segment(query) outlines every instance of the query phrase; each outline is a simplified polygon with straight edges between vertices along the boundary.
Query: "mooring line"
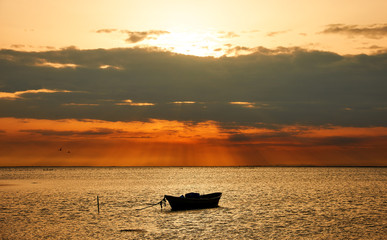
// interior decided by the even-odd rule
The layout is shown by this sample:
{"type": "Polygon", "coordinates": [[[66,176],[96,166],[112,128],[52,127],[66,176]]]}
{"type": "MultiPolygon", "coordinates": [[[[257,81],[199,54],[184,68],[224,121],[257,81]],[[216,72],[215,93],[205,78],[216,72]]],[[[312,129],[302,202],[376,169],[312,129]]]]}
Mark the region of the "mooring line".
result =
{"type": "Polygon", "coordinates": [[[158,202],[153,204],[149,204],[149,203],[146,205],[150,205],[143,208],[137,209],[135,210],[141,210],[145,209],[158,205],[160,205],[161,209],[166,206],[166,200],[164,197],[162,200],[158,202]]]}

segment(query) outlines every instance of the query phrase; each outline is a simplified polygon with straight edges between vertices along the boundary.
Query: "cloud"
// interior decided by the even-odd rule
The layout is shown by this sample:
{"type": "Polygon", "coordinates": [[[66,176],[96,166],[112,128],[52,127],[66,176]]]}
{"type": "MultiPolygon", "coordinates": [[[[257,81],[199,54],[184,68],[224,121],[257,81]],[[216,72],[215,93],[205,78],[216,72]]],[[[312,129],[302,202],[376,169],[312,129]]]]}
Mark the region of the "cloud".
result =
{"type": "Polygon", "coordinates": [[[329,24],[331,25],[327,25],[325,29],[321,32],[319,33],[328,34],[343,34],[349,36],[363,36],[368,38],[379,39],[384,37],[387,36],[387,24],[362,25],[356,25],[334,24],[329,24]]]}
{"type": "Polygon", "coordinates": [[[11,92],[0,92],[0,99],[4,99],[13,100],[21,98],[26,94],[30,94],[49,93],[68,93],[72,91],[64,90],[41,89],[37,89],[35,90],[30,90],[11,92]]]}
{"type": "Polygon", "coordinates": [[[91,103],[65,103],[61,105],[65,106],[99,106],[99,104],[91,103]]]}
{"type": "Polygon", "coordinates": [[[45,136],[85,136],[104,135],[109,135],[115,133],[121,133],[122,131],[110,129],[101,128],[99,129],[84,131],[60,131],[54,130],[38,129],[34,129],[20,130],[19,132],[35,134],[37,134],[45,136]]]}
{"type": "Polygon", "coordinates": [[[261,108],[267,108],[265,109],[272,108],[273,110],[273,106],[269,106],[271,105],[267,103],[248,102],[243,102],[235,101],[233,102],[229,102],[229,104],[235,105],[239,106],[238,105],[245,108],[259,108],[263,109],[261,108]]]}
{"type": "Polygon", "coordinates": [[[372,45],[367,48],[369,49],[375,49],[379,50],[380,49],[384,49],[384,47],[376,45],[372,45]]]}
{"type": "MultiPolygon", "coordinates": [[[[10,62],[19,63],[26,66],[44,67],[53,68],[76,68],[82,65],[71,62],[67,59],[64,59],[62,55],[60,60],[58,55],[56,55],[57,51],[53,51],[43,52],[50,54],[41,54],[42,52],[36,52],[36,55],[32,56],[33,55],[17,54],[11,54],[18,52],[12,50],[1,50],[0,56],[0,60],[5,60],[10,62]]],[[[72,46],[58,50],[63,53],[64,52],[75,52],[79,50],[72,46]]]]}
{"type": "Polygon", "coordinates": [[[175,101],[171,103],[178,104],[193,104],[197,102],[194,101],[175,101]]]}
{"type": "Polygon", "coordinates": [[[382,128],[346,128],[332,127],[332,128],[321,126],[319,128],[293,125],[294,126],[277,126],[278,128],[274,129],[264,128],[246,129],[238,132],[230,133],[225,143],[234,144],[265,146],[289,146],[293,148],[320,147],[326,147],[345,148],[343,147],[354,148],[361,147],[366,148],[382,146],[387,140],[386,130],[382,128]]]}
{"type": "MultiPolygon", "coordinates": [[[[274,49],[269,49],[261,46],[257,47],[236,46],[232,47],[232,45],[230,44],[224,44],[228,46],[228,48],[226,52],[227,55],[233,55],[235,56],[253,54],[271,55],[288,54],[292,54],[296,52],[297,52],[308,51],[300,47],[278,47],[274,49]]],[[[316,51],[314,52],[318,52],[320,51],[316,51]]]]}
{"type": "Polygon", "coordinates": [[[152,106],[156,105],[154,103],[144,102],[134,102],[130,99],[125,100],[121,101],[123,102],[115,103],[115,105],[125,106],[123,105],[136,106],[152,106]]]}
{"type": "Polygon", "coordinates": [[[54,51],[32,52],[9,50],[0,50],[0,91],[3,95],[0,99],[0,117],[67,119],[97,119],[113,121],[147,121],[151,119],[160,119],[197,122],[214,121],[224,124],[231,123],[243,125],[253,125],[257,123],[272,124],[288,124],[301,123],[309,125],[318,125],[331,124],[345,126],[386,126],[387,113],[385,109],[387,102],[385,95],[387,70],[386,68],[387,54],[362,55],[342,56],[332,52],[310,51],[300,48],[290,48],[282,47],[271,49],[261,47],[251,48],[236,46],[234,51],[241,50],[250,53],[242,56],[214,58],[183,55],[155,49],[133,48],[101,49],[82,50],[74,48],[68,48],[54,51]],[[68,68],[41,67],[35,64],[43,59],[47,62],[62,64],[72,63],[80,67],[68,68]],[[27,91],[44,89],[57,92],[29,92],[27,91]],[[183,101],[191,101],[201,104],[184,104],[183,101]],[[91,107],[75,104],[99,104],[91,107]],[[120,69],[109,67],[102,70],[101,66],[116,66],[120,69]],[[237,102],[245,104],[229,104],[237,102]],[[349,106],[352,110],[346,111],[349,106]]]}
{"type": "Polygon", "coordinates": [[[387,47],[385,47],[377,45],[372,45],[368,46],[360,47],[358,48],[361,49],[373,50],[374,53],[378,54],[382,54],[387,52],[387,47]]]}
{"type": "Polygon", "coordinates": [[[119,32],[125,34],[129,37],[124,40],[128,43],[132,44],[140,42],[145,40],[152,39],[156,39],[158,36],[166,34],[170,34],[170,32],[162,30],[139,31],[121,30],[115,29],[114,28],[110,29],[100,29],[95,32],[98,33],[107,33],[107,34],[119,32]]]}
{"type": "Polygon", "coordinates": [[[109,69],[122,70],[122,68],[118,66],[106,65],[107,64],[99,66],[100,69],[109,69]]]}
{"type": "Polygon", "coordinates": [[[118,31],[117,29],[100,29],[95,32],[97,33],[110,33],[118,31]]]}
{"type": "Polygon", "coordinates": [[[62,63],[48,62],[43,59],[41,60],[37,60],[39,61],[35,63],[35,66],[47,67],[60,68],[75,68],[80,66],[75,64],[69,63],[62,63]]]}
{"type": "Polygon", "coordinates": [[[280,31],[270,32],[266,34],[267,36],[272,37],[277,36],[275,35],[283,34],[289,32],[289,30],[283,30],[285,31],[280,31]]]}
{"type": "Polygon", "coordinates": [[[231,38],[240,37],[240,35],[239,35],[234,32],[225,32],[222,31],[218,32],[219,36],[217,37],[222,38],[231,38]]]}
{"type": "Polygon", "coordinates": [[[244,107],[249,108],[253,108],[255,107],[255,103],[249,102],[228,102],[231,104],[238,105],[242,105],[244,107]]]}
{"type": "Polygon", "coordinates": [[[23,48],[27,46],[23,44],[14,44],[10,46],[12,47],[10,48],[16,48],[14,49],[23,48]]]}
{"type": "Polygon", "coordinates": [[[126,105],[135,106],[153,106],[156,104],[152,103],[144,102],[140,103],[142,102],[138,103],[130,103],[124,102],[126,103],[115,103],[115,105],[119,105],[122,106],[126,105]]]}
{"type": "Polygon", "coordinates": [[[153,39],[158,36],[165,34],[169,34],[171,32],[160,30],[154,30],[137,32],[125,30],[121,30],[122,33],[126,33],[128,36],[128,37],[125,41],[129,43],[137,43],[147,39],[153,39]]]}
{"type": "Polygon", "coordinates": [[[255,49],[253,48],[242,46],[234,46],[233,48],[231,44],[226,44],[224,45],[228,47],[228,49],[226,49],[226,55],[232,55],[239,56],[237,55],[247,54],[255,52],[255,49]]]}
{"type": "Polygon", "coordinates": [[[272,132],[274,133],[258,134],[236,134],[230,135],[225,144],[237,145],[252,146],[263,147],[267,148],[280,147],[286,147],[294,149],[297,148],[337,148],[337,152],[340,149],[375,148],[380,148],[377,143],[386,143],[386,136],[361,136],[351,137],[343,136],[321,137],[311,137],[307,138],[300,136],[287,134],[286,132],[272,132]]]}

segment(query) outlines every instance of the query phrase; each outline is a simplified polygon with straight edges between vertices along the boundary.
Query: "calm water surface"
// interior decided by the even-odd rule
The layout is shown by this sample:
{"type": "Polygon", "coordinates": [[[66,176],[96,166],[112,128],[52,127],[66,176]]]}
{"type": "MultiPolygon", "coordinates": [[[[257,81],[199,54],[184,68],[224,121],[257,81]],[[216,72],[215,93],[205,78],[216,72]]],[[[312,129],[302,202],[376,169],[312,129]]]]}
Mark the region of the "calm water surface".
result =
{"type": "Polygon", "coordinates": [[[387,235],[387,168],[228,168],[173,167],[165,168],[0,168],[0,238],[5,239],[384,239],[387,235]],[[179,195],[192,191],[202,193],[223,192],[219,208],[211,209],[171,212],[169,206],[161,211],[159,206],[138,210],[161,200],[164,194],[179,195]],[[100,201],[100,214],[97,210],[97,195],[100,201]]]}

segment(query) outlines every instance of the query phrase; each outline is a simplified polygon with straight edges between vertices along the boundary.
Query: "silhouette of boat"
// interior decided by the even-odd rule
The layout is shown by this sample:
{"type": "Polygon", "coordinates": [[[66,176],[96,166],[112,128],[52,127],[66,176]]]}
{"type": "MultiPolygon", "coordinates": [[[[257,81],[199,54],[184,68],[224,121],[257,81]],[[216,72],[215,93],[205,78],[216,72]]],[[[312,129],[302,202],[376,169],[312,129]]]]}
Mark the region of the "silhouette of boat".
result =
{"type": "Polygon", "coordinates": [[[202,195],[201,195],[197,193],[188,193],[183,196],[178,197],[167,195],[164,196],[165,199],[168,200],[172,210],[183,210],[196,209],[213,208],[218,207],[218,204],[221,197],[222,193],[218,192],[214,193],[202,195]]]}

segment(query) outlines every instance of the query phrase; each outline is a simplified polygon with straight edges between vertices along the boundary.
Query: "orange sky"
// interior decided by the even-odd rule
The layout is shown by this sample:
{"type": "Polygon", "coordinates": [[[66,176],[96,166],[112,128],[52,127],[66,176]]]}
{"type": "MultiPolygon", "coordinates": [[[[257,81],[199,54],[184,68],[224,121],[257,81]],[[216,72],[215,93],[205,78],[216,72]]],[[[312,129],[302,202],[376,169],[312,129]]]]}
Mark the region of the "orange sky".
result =
{"type": "Polygon", "coordinates": [[[0,118],[0,126],[8,126],[7,130],[0,134],[0,160],[1,166],[32,166],[36,165],[49,166],[82,166],[86,165],[107,166],[214,166],[273,165],[356,165],[377,165],[385,166],[387,139],[387,127],[361,128],[328,126],[322,127],[316,127],[295,125],[291,126],[278,126],[274,130],[262,127],[247,127],[235,129],[221,129],[216,122],[205,122],[199,123],[158,120],[154,119],[149,122],[113,122],[93,120],[76,120],[72,119],[54,120],[0,118]]]}

